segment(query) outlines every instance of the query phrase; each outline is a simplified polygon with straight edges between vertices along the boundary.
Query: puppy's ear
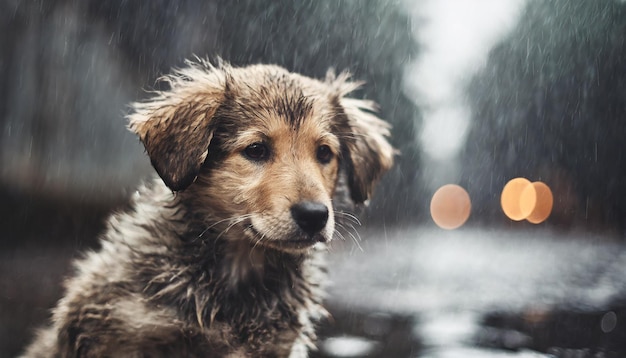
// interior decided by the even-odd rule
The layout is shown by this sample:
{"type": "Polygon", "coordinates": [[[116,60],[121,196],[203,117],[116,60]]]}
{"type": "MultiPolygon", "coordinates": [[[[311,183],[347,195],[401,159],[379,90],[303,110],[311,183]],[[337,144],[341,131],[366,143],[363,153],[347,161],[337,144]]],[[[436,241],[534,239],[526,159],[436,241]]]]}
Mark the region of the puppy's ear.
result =
{"type": "Polygon", "coordinates": [[[153,166],[167,186],[174,191],[184,190],[195,180],[208,154],[209,143],[213,134],[215,112],[223,101],[225,89],[224,68],[215,68],[207,62],[202,61],[198,63],[187,62],[188,67],[177,70],[172,74],[159,79],[169,85],[169,90],[156,92],[155,96],[146,101],[132,104],[134,112],[128,115],[130,129],[138,135],[144,145],[153,166]]]}
{"type": "Polygon", "coordinates": [[[336,78],[330,71],[326,80],[334,90],[334,101],[339,110],[336,117],[338,134],[342,144],[342,153],[347,174],[347,180],[352,200],[358,204],[363,203],[370,199],[375,185],[383,174],[391,168],[396,151],[387,140],[390,135],[390,125],[375,115],[376,107],[375,102],[344,97],[363,83],[348,81],[349,73],[343,73],[336,78]]]}

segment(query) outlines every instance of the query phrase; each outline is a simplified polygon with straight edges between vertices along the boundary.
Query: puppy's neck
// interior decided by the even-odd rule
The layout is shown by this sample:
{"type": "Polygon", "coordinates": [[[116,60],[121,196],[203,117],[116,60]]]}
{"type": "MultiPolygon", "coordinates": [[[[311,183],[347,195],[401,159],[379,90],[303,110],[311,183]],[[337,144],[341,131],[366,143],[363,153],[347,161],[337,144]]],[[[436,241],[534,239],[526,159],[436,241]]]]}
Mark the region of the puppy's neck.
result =
{"type": "Polygon", "coordinates": [[[274,286],[268,282],[279,280],[286,282],[292,282],[300,278],[300,275],[306,260],[309,255],[305,253],[296,254],[294,253],[288,253],[252,244],[248,239],[244,238],[236,240],[229,240],[222,243],[224,255],[222,260],[218,263],[221,267],[222,272],[227,275],[229,286],[234,289],[253,286],[262,287],[265,289],[274,286]]]}
{"type": "Polygon", "coordinates": [[[247,239],[240,239],[225,243],[226,247],[224,261],[221,263],[223,272],[227,273],[231,277],[227,281],[233,287],[241,285],[254,280],[262,280],[263,275],[265,274],[268,258],[265,251],[262,247],[254,247],[247,239]]]}

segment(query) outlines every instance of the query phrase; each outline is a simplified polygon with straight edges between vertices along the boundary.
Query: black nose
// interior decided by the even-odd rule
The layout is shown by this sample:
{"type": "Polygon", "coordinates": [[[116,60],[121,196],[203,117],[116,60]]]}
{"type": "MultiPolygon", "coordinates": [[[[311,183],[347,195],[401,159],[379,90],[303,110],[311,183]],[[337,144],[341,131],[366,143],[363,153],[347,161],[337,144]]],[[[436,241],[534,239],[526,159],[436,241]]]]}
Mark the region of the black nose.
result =
{"type": "Polygon", "coordinates": [[[327,206],[321,203],[310,201],[304,201],[291,206],[291,213],[294,220],[301,229],[306,233],[312,236],[324,228],[328,220],[329,212],[327,206]]]}

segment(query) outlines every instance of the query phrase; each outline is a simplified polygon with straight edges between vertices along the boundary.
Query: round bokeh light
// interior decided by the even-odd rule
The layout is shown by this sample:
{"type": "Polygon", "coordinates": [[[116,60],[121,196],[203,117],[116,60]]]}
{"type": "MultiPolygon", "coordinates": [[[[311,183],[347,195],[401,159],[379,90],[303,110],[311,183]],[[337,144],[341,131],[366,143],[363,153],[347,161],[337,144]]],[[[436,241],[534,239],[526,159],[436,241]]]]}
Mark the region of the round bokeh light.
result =
{"type": "Polygon", "coordinates": [[[535,196],[528,194],[524,199],[524,204],[522,207],[522,193],[527,186],[531,186],[531,182],[524,178],[514,178],[507,183],[502,191],[501,200],[501,206],[506,216],[515,221],[521,221],[529,216],[535,204],[532,200],[536,200],[535,196]]]}
{"type": "Polygon", "coordinates": [[[436,191],[433,196],[430,205],[430,211],[432,218],[436,225],[444,229],[450,230],[455,229],[461,226],[466,222],[470,215],[471,209],[471,201],[468,193],[460,186],[452,184],[448,184],[443,186],[436,191]]]}
{"type": "Polygon", "coordinates": [[[532,185],[524,189],[522,196],[524,196],[525,192],[528,191],[534,192],[536,199],[536,204],[532,211],[526,219],[530,222],[534,224],[538,224],[545,221],[551,213],[553,206],[553,197],[552,193],[550,189],[545,183],[537,181],[532,183],[532,185]]]}
{"type": "Polygon", "coordinates": [[[551,213],[553,205],[553,198],[551,190],[545,183],[537,181],[532,183],[528,180],[524,178],[514,178],[507,183],[502,191],[501,200],[501,207],[507,217],[515,221],[520,221],[525,219],[534,224],[538,224],[546,220],[551,213]]]}

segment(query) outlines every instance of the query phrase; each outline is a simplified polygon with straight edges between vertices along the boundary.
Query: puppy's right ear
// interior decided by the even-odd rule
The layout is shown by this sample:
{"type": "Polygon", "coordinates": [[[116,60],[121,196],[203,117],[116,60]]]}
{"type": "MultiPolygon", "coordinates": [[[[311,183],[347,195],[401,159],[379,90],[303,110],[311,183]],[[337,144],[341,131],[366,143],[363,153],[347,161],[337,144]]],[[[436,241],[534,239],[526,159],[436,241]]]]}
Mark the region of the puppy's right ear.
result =
{"type": "Polygon", "coordinates": [[[213,135],[215,112],[223,102],[225,94],[225,76],[224,67],[216,68],[207,62],[201,61],[197,63],[187,62],[188,66],[160,79],[169,85],[169,90],[156,92],[155,96],[146,101],[132,104],[134,112],[128,115],[130,129],[138,135],[144,145],[153,166],[166,185],[173,191],[184,190],[195,180],[208,154],[209,144],[213,135]]]}

